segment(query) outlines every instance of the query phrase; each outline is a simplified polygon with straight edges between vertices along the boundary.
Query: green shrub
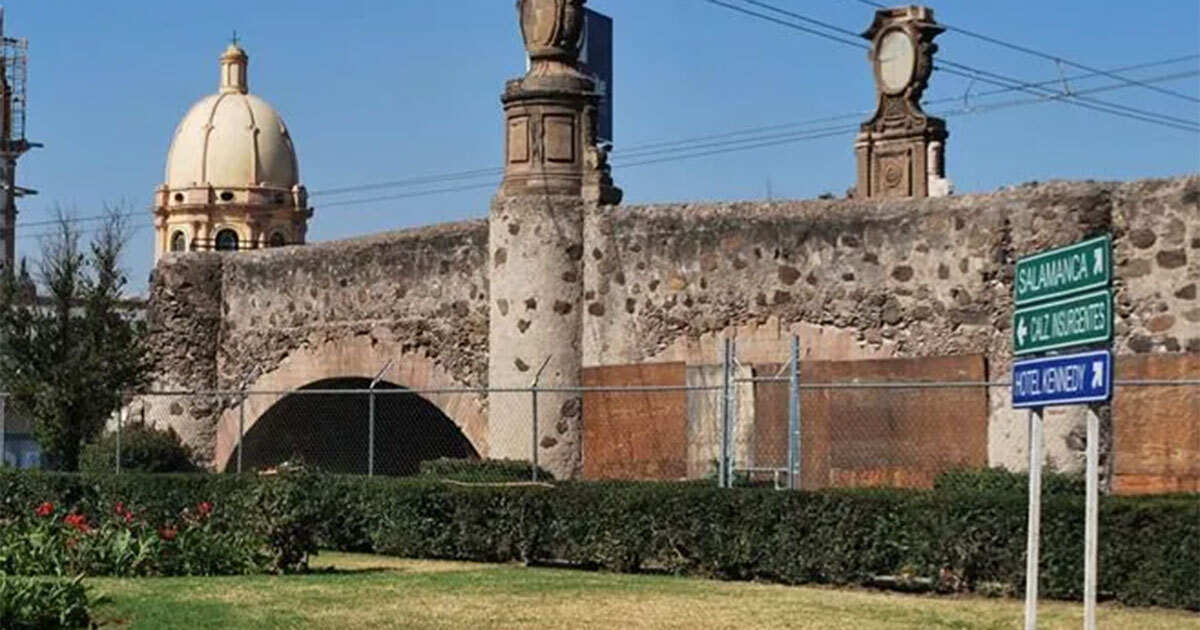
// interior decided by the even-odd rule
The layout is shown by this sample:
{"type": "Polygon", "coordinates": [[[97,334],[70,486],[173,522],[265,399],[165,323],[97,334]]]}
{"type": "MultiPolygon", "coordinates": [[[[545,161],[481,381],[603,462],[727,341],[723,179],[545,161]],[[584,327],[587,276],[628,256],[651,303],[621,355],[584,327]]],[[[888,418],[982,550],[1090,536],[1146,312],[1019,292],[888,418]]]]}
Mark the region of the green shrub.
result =
{"type": "MultiPolygon", "coordinates": [[[[243,532],[270,550],[281,571],[298,569],[317,545],[413,557],[499,562],[553,562],[618,571],[664,570],[679,574],[800,584],[871,584],[882,576],[927,579],[944,591],[1016,593],[1023,591],[1027,498],[1015,490],[969,491],[856,490],[796,492],[750,489],[725,490],[694,484],[559,483],[552,486],[501,486],[448,484],[438,480],[348,477],[300,473],[295,476],[178,475],[85,477],[0,471],[0,522],[47,499],[89,511],[124,498],[168,516],[202,499],[224,507],[213,512],[213,526],[243,532]]],[[[1099,597],[1128,604],[1200,609],[1200,495],[1102,497],[1100,506],[1099,597]]],[[[1059,599],[1079,599],[1082,585],[1083,496],[1048,492],[1042,507],[1042,595],[1059,599]]]]}
{"type": "Polygon", "coordinates": [[[80,577],[72,579],[58,578],[25,578],[0,575],[0,627],[9,630],[54,630],[68,628],[86,628],[89,624],[89,601],[80,577]]]}
{"type": "MultiPolygon", "coordinates": [[[[1008,493],[1028,495],[1029,473],[1019,472],[1012,472],[1002,468],[984,468],[982,469],[962,469],[945,472],[935,477],[934,490],[964,493],[982,492],[992,494],[1001,494],[1008,493]]],[[[1042,495],[1084,495],[1086,488],[1085,478],[1080,474],[1060,473],[1044,471],[1042,475],[1042,495]]]]}
{"type": "MultiPolygon", "coordinates": [[[[161,430],[140,422],[134,422],[124,426],[120,436],[121,472],[164,473],[186,473],[199,471],[192,460],[192,452],[181,440],[173,429],[161,430]]],[[[115,472],[117,445],[117,436],[115,432],[107,432],[85,446],[80,457],[80,471],[84,473],[103,474],[115,472]]]]}
{"type": "Polygon", "coordinates": [[[247,522],[257,535],[265,539],[272,552],[272,568],[277,572],[307,571],[309,558],[318,551],[318,538],[322,522],[328,520],[331,505],[324,499],[330,495],[321,488],[329,476],[300,466],[280,466],[275,474],[263,476],[250,486],[246,503],[249,512],[247,522]]]}
{"type": "MultiPolygon", "coordinates": [[[[532,482],[533,467],[530,462],[522,460],[493,460],[441,458],[422,462],[419,470],[422,477],[471,483],[532,482]]],[[[548,471],[538,466],[538,481],[553,481],[554,477],[548,471]]]]}

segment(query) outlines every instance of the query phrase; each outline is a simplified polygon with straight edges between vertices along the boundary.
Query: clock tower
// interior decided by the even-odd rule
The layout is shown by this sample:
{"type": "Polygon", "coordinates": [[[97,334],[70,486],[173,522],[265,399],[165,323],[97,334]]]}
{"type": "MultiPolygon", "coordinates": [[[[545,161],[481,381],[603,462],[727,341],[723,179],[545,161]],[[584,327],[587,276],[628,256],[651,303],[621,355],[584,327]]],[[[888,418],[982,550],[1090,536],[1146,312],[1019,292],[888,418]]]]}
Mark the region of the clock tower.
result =
{"type": "Polygon", "coordinates": [[[920,101],[933,68],[933,56],[937,49],[933,39],[945,29],[934,21],[933,10],[924,7],[910,6],[877,10],[872,26],[862,35],[872,43],[868,56],[874,71],[877,104],[873,116],[863,123],[855,142],[857,169],[856,198],[897,198],[943,196],[950,194],[951,186],[944,173],[945,142],[948,135],[944,120],[927,115],[921,108],[920,101]]]}

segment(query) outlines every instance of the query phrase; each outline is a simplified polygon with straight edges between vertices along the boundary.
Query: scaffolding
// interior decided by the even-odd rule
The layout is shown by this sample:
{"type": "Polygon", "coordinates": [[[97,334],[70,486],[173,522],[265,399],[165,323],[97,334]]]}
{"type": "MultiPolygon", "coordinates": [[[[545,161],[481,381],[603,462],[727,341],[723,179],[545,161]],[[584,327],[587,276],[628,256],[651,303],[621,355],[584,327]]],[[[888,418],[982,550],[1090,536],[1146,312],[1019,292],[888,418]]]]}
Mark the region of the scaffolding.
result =
{"type": "Polygon", "coordinates": [[[16,185],[16,167],[18,159],[26,152],[41,145],[30,141],[26,138],[28,41],[23,38],[15,38],[4,35],[4,14],[0,7],[0,187],[0,277],[11,276],[15,268],[16,217],[17,213],[16,198],[37,193],[33,190],[16,185]]]}

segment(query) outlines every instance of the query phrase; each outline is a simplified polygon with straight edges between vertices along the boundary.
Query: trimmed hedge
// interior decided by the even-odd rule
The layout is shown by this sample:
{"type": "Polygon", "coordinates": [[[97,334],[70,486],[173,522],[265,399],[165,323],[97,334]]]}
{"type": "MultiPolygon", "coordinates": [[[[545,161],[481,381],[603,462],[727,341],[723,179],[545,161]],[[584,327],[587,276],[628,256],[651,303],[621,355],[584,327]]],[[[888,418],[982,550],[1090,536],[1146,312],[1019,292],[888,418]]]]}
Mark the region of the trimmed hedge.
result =
{"type": "MultiPolygon", "coordinates": [[[[1013,472],[1000,468],[984,468],[982,469],[964,469],[945,472],[935,478],[934,489],[943,491],[1028,494],[1029,473],[1013,472]]],[[[1083,475],[1044,471],[1042,475],[1042,495],[1074,495],[1083,496],[1086,490],[1086,483],[1083,475]]]]}
{"type": "MultiPolygon", "coordinates": [[[[1023,589],[1026,500],[1016,492],[865,490],[790,492],[754,489],[724,490],[690,484],[559,484],[555,486],[477,487],[439,482],[315,475],[305,478],[304,492],[311,508],[297,519],[320,519],[307,529],[323,546],[421,558],[534,563],[553,562],[618,571],[663,570],[677,574],[790,583],[869,585],[880,577],[930,579],[939,590],[1019,594],[1023,589]]],[[[1200,610],[1200,495],[1155,497],[1105,497],[1101,500],[1099,597],[1132,605],[1154,605],[1200,610]]],[[[104,504],[136,493],[144,503],[207,499],[234,506],[268,479],[222,475],[91,478],[0,473],[0,520],[16,495],[25,506],[69,496],[78,501],[104,504]]],[[[1083,497],[1051,493],[1042,499],[1042,594],[1049,598],[1076,599],[1082,596],[1083,497]]]]}
{"type": "MultiPolygon", "coordinates": [[[[532,482],[533,465],[529,462],[522,460],[489,460],[449,458],[422,461],[419,470],[421,477],[475,483],[532,482]]],[[[554,481],[554,476],[540,466],[538,466],[538,481],[554,481]]]]}

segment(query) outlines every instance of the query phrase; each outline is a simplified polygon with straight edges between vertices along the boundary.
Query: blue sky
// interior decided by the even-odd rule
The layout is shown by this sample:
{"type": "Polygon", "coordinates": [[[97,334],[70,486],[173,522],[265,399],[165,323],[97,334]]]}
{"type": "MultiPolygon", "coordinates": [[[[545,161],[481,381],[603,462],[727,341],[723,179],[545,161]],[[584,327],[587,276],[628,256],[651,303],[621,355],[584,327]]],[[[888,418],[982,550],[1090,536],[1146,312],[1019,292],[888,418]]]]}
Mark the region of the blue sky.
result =
{"type": "MultiPolygon", "coordinates": [[[[6,34],[30,38],[30,138],[46,144],[22,160],[19,182],[42,193],[23,201],[19,224],[46,220],[57,205],[80,216],[94,215],[106,201],[142,210],[127,261],[133,290],[144,291],[152,259],[149,206],[175,125],[191,103],[216,89],[218,56],[235,28],[251,57],[250,89],[281,109],[298,148],[302,179],[311,191],[499,166],[502,136],[498,96],[504,81],[523,72],[524,58],[511,0],[276,2],[220,0],[184,4],[157,0],[11,0],[5,4],[6,34]]],[[[615,21],[615,147],[622,148],[858,112],[873,107],[872,74],[862,51],[694,0],[592,0],[588,6],[612,15],[615,21]]],[[[1055,102],[950,117],[947,170],[959,191],[982,191],[1027,181],[1058,178],[1125,179],[1200,171],[1200,135],[1059,104],[1055,102]]],[[[1105,69],[1200,54],[1200,1],[1152,0],[1136,5],[1109,0],[1003,1],[960,0],[932,5],[940,21],[1105,69]]],[[[841,196],[854,180],[852,130],[826,138],[616,170],[628,202],[764,198],[769,188],[775,197],[809,198],[828,191],[841,196]]],[[[325,240],[436,222],[485,216],[492,191],[486,177],[440,184],[315,197],[310,240],[325,240]],[[485,186],[462,192],[324,207],[326,203],[473,184],[485,186]]],[[[1051,80],[1061,74],[1056,64],[949,32],[938,38],[941,58],[1029,81],[1051,80]]],[[[776,5],[859,32],[870,24],[873,10],[853,0],[770,0],[776,5]]],[[[1100,92],[1092,97],[1192,121],[1200,119],[1198,104],[1137,88],[1100,92]]],[[[926,98],[958,98],[933,109],[962,107],[964,93],[977,94],[992,86],[937,72],[926,98]]],[[[1193,59],[1128,73],[1142,79],[1197,71],[1200,61],[1193,59]]],[[[40,226],[20,227],[19,254],[35,258],[40,226]]],[[[1192,76],[1158,85],[1200,98],[1200,79],[1192,76]]],[[[965,99],[976,106],[1029,97],[1011,94],[965,99]]],[[[1069,82],[1076,91],[1115,83],[1104,77],[1069,82]]]]}

